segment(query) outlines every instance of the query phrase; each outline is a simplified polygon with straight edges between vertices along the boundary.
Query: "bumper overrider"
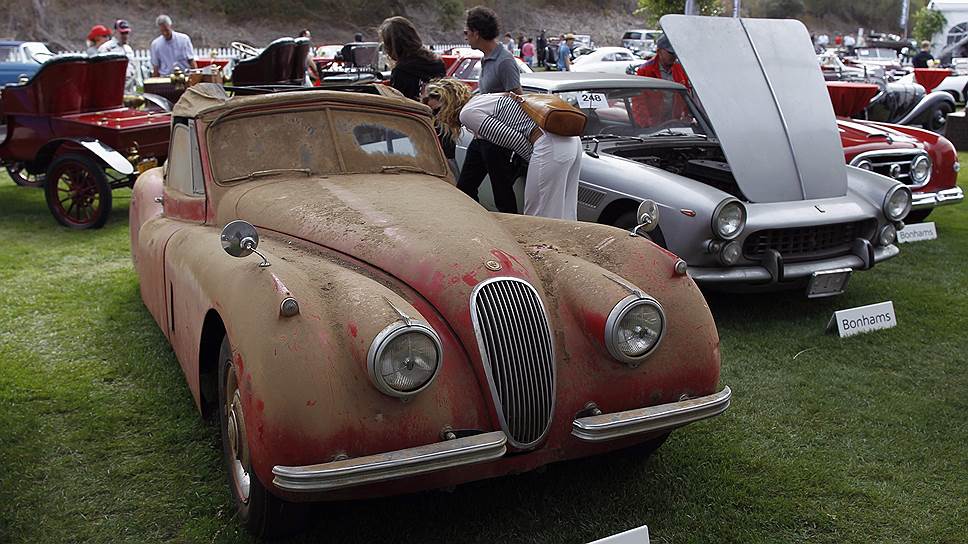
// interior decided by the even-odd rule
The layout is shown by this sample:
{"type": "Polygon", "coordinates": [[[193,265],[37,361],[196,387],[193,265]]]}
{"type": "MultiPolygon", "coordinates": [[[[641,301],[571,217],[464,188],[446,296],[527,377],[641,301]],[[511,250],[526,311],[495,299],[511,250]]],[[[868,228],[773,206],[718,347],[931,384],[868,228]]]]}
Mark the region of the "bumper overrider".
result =
{"type": "Polygon", "coordinates": [[[912,210],[928,209],[943,205],[948,205],[960,203],[964,200],[964,196],[962,188],[958,187],[935,192],[917,192],[913,193],[912,206],[912,210]]]}
{"type": "MultiPolygon", "coordinates": [[[[356,458],[303,466],[275,466],[273,484],[280,489],[295,492],[324,492],[416,476],[456,467],[476,464],[501,458],[507,453],[507,437],[502,430],[453,439],[422,446],[356,458]]],[[[722,391],[712,395],[628,411],[577,418],[572,423],[572,435],[583,442],[599,442],[639,435],[665,432],[684,425],[720,414],[728,408],[731,398],[731,390],[725,386],[722,391]]]]}
{"type": "Polygon", "coordinates": [[[778,254],[772,259],[766,259],[759,265],[740,265],[728,267],[689,267],[688,272],[695,282],[713,284],[744,284],[775,283],[809,278],[813,273],[839,269],[867,270],[875,264],[897,256],[900,252],[897,245],[875,246],[867,240],[856,239],[851,253],[837,257],[825,259],[790,263],[784,263],[778,254]]]}

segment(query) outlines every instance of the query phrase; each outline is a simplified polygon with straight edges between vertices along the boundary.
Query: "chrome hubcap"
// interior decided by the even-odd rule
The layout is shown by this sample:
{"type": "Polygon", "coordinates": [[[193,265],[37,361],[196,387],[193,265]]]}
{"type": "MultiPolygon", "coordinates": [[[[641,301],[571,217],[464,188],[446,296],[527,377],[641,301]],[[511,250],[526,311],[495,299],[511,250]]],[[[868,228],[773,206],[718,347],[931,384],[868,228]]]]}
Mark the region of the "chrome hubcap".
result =
{"type": "Polygon", "coordinates": [[[227,388],[230,393],[226,407],[226,426],[227,438],[231,456],[230,460],[232,477],[237,496],[244,503],[248,502],[250,490],[250,475],[247,468],[249,462],[242,404],[239,391],[235,382],[234,372],[228,380],[227,388]]]}

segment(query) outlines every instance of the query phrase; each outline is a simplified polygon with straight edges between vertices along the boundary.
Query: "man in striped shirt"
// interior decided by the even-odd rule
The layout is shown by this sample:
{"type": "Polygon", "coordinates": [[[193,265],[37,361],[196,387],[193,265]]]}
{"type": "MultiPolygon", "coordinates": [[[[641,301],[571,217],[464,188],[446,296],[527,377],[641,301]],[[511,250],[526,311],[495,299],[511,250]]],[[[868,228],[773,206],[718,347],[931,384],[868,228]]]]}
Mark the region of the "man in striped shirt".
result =
{"type": "MultiPolygon", "coordinates": [[[[470,46],[484,53],[479,84],[479,93],[497,93],[508,92],[521,93],[520,74],[513,56],[497,41],[499,27],[496,14],[489,8],[478,6],[467,11],[465,35],[470,46]]],[[[513,213],[518,212],[513,186],[516,171],[512,150],[476,137],[468,146],[465,158],[457,184],[458,188],[478,201],[478,190],[485,176],[490,177],[495,204],[500,212],[513,213]]]]}

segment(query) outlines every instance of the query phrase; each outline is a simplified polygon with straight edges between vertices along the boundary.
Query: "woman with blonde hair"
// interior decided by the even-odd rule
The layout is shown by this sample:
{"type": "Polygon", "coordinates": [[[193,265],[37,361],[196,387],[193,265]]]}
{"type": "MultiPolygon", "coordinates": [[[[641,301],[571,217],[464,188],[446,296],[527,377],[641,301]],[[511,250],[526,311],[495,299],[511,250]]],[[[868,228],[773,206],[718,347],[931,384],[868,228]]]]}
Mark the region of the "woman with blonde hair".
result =
{"type": "Polygon", "coordinates": [[[521,107],[521,97],[512,93],[499,93],[471,96],[463,84],[453,79],[434,80],[427,86],[424,101],[434,110],[438,133],[448,136],[456,141],[463,125],[477,136],[496,145],[511,149],[529,164],[526,178],[524,214],[571,220],[577,220],[577,195],[582,149],[580,138],[555,135],[542,130],[521,107]]]}
{"type": "Polygon", "coordinates": [[[385,52],[395,63],[390,75],[390,85],[398,90],[408,98],[418,101],[422,86],[433,79],[443,77],[446,72],[443,61],[427,48],[425,48],[413,23],[404,17],[394,16],[384,20],[378,30],[385,52]]]}

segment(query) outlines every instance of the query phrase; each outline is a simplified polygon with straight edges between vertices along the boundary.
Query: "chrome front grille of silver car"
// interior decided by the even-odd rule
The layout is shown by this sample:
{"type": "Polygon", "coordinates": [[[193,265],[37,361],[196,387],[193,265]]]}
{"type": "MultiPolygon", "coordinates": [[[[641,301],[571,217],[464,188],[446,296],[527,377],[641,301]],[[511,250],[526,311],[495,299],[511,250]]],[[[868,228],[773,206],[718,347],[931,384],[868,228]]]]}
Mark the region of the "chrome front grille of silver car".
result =
{"type": "Polygon", "coordinates": [[[536,291],[528,282],[515,278],[494,278],[478,284],[471,296],[471,315],[491,393],[503,429],[508,435],[512,446],[519,449],[527,449],[538,445],[549,429],[555,402],[555,384],[556,376],[554,350],[548,319],[541,300],[536,291]]]}
{"type": "Polygon", "coordinates": [[[876,220],[870,219],[854,222],[789,228],[760,230],[747,235],[743,245],[743,256],[751,260],[758,260],[764,257],[768,250],[774,249],[779,252],[785,261],[791,262],[840,256],[850,252],[853,241],[857,238],[872,239],[877,226],[876,220]]]}

